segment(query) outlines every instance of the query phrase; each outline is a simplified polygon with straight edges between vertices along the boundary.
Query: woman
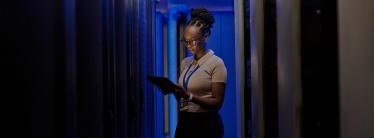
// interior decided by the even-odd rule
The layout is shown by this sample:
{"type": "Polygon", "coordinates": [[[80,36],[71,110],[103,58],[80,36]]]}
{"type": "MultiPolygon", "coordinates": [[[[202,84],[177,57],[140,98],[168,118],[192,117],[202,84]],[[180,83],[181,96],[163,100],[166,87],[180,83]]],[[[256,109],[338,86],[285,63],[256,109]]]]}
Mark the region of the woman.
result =
{"type": "Polygon", "coordinates": [[[212,50],[206,48],[206,44],[211,31],[210,30],[214,22],[214,17],[204,8],[200,8],[196,9],[192,9],[191,15],[191,19],[184,31],[184,39],[182,40],[182,44],[187,47],[193,56],[185,58],[181,63],[181,74],[178,83],[181,87],[176,89],[174,93],[179,103],[179,109],[180,113],[175,137],[178,138],[184,137],[189,138],[195,138],[199,137],[206,138],[219,138],[223,137],[223,124],[218,112],[222,105],[224,97],[226,78],[227,77],[226,68],[222,59],[216,56],[212,50]]]}

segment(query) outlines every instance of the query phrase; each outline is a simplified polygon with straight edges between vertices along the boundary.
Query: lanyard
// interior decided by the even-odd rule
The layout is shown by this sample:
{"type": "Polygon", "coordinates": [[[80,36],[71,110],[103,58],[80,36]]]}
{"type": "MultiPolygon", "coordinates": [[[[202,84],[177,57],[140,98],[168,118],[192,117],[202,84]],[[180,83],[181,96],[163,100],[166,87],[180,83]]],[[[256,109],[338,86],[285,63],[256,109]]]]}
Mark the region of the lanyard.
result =
{"type": "Polygon", "coordinates": [[[183,86],[186,91],[187,89],[190,78],[195,71],[200,67],[199,65],[193,70],[191,74],[188,75],[188,77],[187,75],[190,69],[192,65],[191,63],[188,69],[184,75],[183,80],[183,86]],[[186,79],[186,75],[187,77],[187,81],[186,79]]]}

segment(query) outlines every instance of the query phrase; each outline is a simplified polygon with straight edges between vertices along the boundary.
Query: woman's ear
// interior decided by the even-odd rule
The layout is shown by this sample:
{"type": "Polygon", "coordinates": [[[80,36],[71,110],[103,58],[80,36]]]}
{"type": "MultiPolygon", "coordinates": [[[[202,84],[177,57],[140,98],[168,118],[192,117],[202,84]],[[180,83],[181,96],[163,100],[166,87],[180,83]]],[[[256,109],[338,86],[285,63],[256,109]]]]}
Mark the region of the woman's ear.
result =
{"type": "Polygon", "coordinates": [[[205,36],[204,37],[205,43],[209,42],[208,41],[209,36],[207,35],[205,36]]]}
{"type": "Polygon", "coordinates": [[[209,34],[205,32],[205,34],[204,32],[202,36],[204,41],[206,44],[208,42],[209,34]]]}

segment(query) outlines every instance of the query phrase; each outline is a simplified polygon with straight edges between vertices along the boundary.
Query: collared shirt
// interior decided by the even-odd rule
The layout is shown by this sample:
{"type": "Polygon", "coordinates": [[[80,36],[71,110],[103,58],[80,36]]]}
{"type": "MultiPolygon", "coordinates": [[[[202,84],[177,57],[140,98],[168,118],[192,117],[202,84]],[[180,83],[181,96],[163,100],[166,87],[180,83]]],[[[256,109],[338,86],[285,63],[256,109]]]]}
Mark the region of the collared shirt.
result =
{"type": "MultiPolygon", "coordinates": [[[[227,77],[227,73],[225,65],[222,59],[215,55],[213,51],[209,50],[205,55],[198,60],[194,60],[193,56],[185,58],[181,63],[181,73],[178,81],[179,85],[183,87],[187,84],[186,88],[195,96],[210,97],[212,96],[212,82],[221,82],[226,83],[227,77]],[[184,82],[189,81],[186,83],[184,82]]],[[[205,109],[197,104],[189,101],[186,105],[180,106],[180,111],[195,112],[206,112],[210,109],[205,109]]],[[[181,103],[185,102],[182,98],[180,102],[181,103]]]]}

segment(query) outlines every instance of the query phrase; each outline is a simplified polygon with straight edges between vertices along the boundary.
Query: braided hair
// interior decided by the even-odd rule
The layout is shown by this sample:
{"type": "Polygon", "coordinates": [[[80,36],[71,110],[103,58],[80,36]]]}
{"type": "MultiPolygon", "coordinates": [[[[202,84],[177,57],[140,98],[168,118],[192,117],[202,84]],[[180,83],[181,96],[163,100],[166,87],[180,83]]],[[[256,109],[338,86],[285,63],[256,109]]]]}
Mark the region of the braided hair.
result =
{"type": "Polygon", "coordinates": [[[212,28],[215,21],[214,16],[210,13],[209,12],[206,8],[199,8],[193,9],[192,7],[191,12],[191,18],[189,22],[188,21],[188,25],[201,27],[201,31],[203,36],[209,36],[211,33],[211,28],[212,28]]]}

